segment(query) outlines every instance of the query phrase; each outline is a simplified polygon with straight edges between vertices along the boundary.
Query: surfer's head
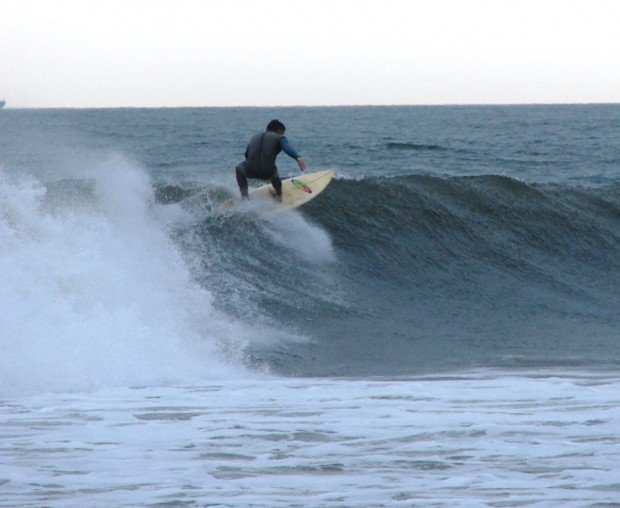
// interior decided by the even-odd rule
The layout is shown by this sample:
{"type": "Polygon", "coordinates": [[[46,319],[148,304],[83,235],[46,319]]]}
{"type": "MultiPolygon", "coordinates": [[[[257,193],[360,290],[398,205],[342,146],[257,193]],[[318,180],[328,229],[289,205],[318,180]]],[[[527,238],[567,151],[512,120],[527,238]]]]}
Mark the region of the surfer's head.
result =
{"type": "Polygon", "coordinates": [[[283,135],[286,129],[284,124],[280,121],[277,119],[272,119],[267,126],[266,131],[270,132],[274,132],[283,135]]]}

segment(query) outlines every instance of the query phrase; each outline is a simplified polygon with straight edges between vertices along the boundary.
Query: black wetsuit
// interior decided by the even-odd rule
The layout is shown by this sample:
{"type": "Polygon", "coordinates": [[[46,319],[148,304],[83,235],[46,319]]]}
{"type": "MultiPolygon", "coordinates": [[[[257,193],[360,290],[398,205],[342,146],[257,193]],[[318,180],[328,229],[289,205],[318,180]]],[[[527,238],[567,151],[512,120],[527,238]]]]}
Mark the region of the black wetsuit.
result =
{"type": "Polygon", "coordinates": [[[290,156],[295,159],[299,159],[299,155],[290,145],[286,137],[274,132],[267,131],[267,132],[257,134],[252,137],[246,149],[245,156],[245,161],[236,166],[236,176],[242,197],[248,197],[248,178],[252,178],[264,180],[270,180],[275,190],[277,196],[282,196],[282,185],[275,162],[277,155],[283,150],[290,156]]]}

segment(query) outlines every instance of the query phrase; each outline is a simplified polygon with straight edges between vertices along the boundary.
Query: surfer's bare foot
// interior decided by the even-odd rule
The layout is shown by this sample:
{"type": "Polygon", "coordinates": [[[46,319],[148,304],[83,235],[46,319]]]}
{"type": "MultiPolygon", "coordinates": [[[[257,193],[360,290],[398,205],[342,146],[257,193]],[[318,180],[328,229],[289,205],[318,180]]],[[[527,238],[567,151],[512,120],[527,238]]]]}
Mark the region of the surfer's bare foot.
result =
{"type": "Polygon", "coordinates": [[[277,197],[275,189],[271,188],[269,188],[268,191],[271,196],[279,202],[281,203],[282,201],[282,195],[278,196],[277,197]]]}

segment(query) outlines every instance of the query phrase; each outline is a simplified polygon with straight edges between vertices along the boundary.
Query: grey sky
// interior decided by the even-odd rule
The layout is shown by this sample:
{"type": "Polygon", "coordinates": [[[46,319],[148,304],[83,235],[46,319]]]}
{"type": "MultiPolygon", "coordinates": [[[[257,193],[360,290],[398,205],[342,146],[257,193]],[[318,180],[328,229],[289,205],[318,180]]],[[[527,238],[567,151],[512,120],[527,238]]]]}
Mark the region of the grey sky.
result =
{"type": "Polygon", "coordinates": [[[620,102],[620,2],[613,0],[432,0],[289,0],[282,2],[259,0],[105,0],[4,0],[0,5],[0,96],[12,107],[194,106],[277,105],[620,102]]]}

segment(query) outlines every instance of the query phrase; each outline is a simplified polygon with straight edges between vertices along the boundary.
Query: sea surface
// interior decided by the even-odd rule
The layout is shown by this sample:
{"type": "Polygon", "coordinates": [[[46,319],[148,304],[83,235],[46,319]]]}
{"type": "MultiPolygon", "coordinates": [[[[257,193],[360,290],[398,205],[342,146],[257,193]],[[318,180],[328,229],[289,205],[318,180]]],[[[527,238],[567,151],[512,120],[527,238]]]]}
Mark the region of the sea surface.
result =
{"type": "MultiPolygon", "coordinates": [[[[0,506],[199,506],[248,507],[509,506],[620,506],[620,105],[345,107],[40,110],[0,111],[0,506]],[[299,210],[273,215],[258,214],[252,202],[224,213],[219,206],[237,193],[233,167],[242,160],[248,139],[275,117],[286,123],[288,138],[313,170],[336,168],[336,177],[325,192],[299,210]]],[[[300,173],[295,162],[282,153],[277,161],[282,178],[300,173]]]]}

